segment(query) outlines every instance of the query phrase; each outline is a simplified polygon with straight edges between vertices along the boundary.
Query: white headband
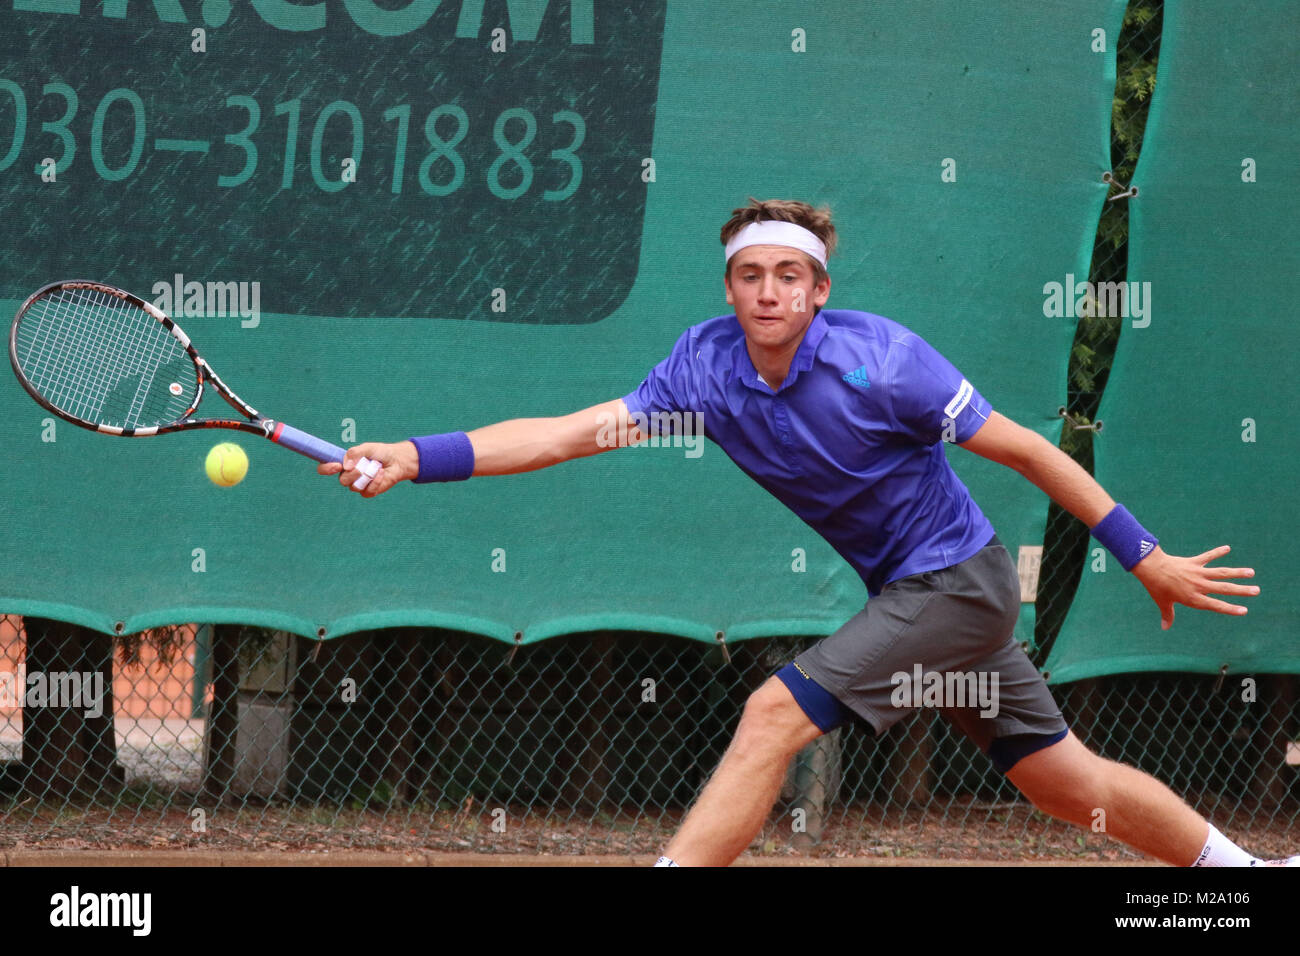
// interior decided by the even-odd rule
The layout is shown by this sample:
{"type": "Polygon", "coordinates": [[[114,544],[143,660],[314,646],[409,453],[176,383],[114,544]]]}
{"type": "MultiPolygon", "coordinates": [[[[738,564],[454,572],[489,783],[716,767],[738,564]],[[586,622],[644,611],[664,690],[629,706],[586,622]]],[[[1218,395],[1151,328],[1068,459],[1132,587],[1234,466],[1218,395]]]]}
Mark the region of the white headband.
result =
{"type": "Polygon", "coordinates": [[[773,245],[790,247],[807,253],[825,269],[826,265],[826,248],[824,243],[812,232],[798,225],[784,221],[766,220],[752,223],[743,228],[726,244],[725,251],[726,262],[730,262],[732,256],[743,248],[755,245],[773,245]]]}

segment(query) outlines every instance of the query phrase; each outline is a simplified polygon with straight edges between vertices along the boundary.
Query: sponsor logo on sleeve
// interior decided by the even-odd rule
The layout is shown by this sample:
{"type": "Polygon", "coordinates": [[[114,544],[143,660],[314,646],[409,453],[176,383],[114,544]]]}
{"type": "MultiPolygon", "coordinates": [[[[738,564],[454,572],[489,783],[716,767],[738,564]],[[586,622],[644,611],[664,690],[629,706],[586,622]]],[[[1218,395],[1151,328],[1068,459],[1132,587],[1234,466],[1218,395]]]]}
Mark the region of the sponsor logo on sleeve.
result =
{"type": "Polygon", "coordinates": [[[973,386],[964,377],[957,392],[944,410],[947,416],[955,419],[958,415],[967,405],[974,392],[973,386]]]}

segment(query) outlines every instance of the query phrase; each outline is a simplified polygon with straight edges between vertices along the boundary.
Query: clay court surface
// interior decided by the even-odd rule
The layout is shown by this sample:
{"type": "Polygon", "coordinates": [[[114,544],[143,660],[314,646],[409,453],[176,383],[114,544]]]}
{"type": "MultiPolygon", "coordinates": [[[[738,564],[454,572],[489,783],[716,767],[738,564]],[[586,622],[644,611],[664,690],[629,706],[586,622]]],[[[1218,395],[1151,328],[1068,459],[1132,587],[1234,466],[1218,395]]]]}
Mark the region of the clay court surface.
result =
{"type": "MultiPolygon", "coordinates": [[[[17,867],[68,866],[103,867],[377,867],[536,867],[649,866],[656,858],[650,855],[627,856],[613,855],[545,856],[520,854],[329,852],[260,852],[144,851],[21,851],[0,851],[0,866],[17,867]]],[[[1160,866],[1156,863],[1100,863],[1096,861],[1032,861],[925,859],[894,860],[875,858],[755,857],[746,855],[732,865],[741,866],[818,867],[845,866],[863,867],[994,866],[1160,866]]]]}
{"type": "MultiPolygon", "coordinates": [[[[653,863],[677,827],[678,811],[653,819],[598,814],[596,819],[529,817],[521,807],[507,821],[505,832],[494,832],[491,811],[473,807],[467,813],[390,807],[386,815],[376,810],[266,807],[220,808],[209,815],[206,833],[192,833],[189,816],[178,810],[67,808],[49,815],[39,812],[28,818],[21,807],[10,810],[0,822],[4,832],[29,834],[0,844],[0,866],[626,866],[653,863]]],[[[1052,821],[1025,804],[967,804],[967,822],[942,821],[937,814],[870,814],[853,808],[837,811],[818,844],[794,846],[785,820],[776,816],[736,865],[796,867],[1031,866],[1157,866],[1161,865],[1105,837],[1052,821]]],[[[1261,856],[1276,857],[1293,852],[1294,835],[1283,826],[1241,833],[1242,843],[1261,856]]]]}

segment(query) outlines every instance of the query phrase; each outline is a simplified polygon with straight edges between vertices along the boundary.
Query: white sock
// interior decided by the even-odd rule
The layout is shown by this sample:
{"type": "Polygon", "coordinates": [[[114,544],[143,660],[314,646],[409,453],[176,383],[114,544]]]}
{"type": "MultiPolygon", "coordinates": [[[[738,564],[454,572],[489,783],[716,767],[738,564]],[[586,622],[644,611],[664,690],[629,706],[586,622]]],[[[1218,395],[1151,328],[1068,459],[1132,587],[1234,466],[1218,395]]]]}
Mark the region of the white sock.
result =
{"type": "Polygon", "coordinates": [[[1192,866],[1197,867],[1243,867],[1257,865],[1260,861],[1236,845],[1210,824],[1207,841],[1199,856],[1192,866]]]}
{"type": "Polygon", "coordinates": [[[656,867],[680,867],[675,861],[665,856],[661,856],[654,865],[656,867]]]}

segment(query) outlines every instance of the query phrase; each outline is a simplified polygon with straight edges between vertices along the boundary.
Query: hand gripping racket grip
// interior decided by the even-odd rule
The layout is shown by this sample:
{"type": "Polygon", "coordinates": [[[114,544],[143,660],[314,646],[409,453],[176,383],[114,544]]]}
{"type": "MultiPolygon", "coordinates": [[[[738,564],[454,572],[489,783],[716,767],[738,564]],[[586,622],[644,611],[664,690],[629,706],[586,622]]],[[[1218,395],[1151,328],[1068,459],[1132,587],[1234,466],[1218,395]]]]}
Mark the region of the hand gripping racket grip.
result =
{"type": "MultiPolygon", "coordinates": [[[[343,462],[345,455],[344,449],[279,421],[270,436],[272,440],[290,449],[320,462],[343,462]]],[[[382,468],[380,463],[363,457],[357,466],[361,473],[351,486],[357,490],[364,490],[382,468]]]]}

